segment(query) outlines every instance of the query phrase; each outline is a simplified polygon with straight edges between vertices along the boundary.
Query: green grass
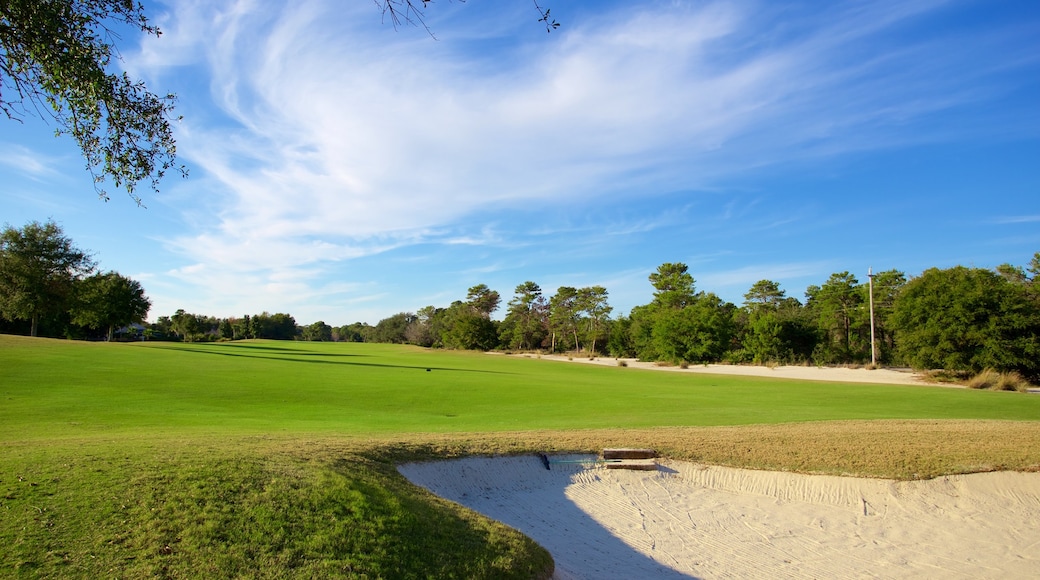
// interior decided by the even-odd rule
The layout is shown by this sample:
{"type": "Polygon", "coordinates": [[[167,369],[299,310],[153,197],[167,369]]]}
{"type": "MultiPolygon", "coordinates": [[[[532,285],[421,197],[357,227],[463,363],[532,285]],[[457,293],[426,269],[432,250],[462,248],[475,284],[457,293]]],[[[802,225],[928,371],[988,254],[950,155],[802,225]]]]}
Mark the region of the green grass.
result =
{"type": "Polygon", "coordinates": [[[217,577],[487,578],[544,577],[552,567],[548,553],[518,533],[411,486],[395,471],[395,462],[478,453],[517,453],[538,450],[585,451],[616,445],[652,446],[676,458],[759,468],[911,478],[969,471],[1040,468],[1040,397],[1025,394],[942,388],[843,384],[674,373],[560,363],[520,357],[431,351],[388,345],[255,342],[191,345],[163,343],[97,344],[0,336],[0,546],[0,577],[212,578],[217,577]]]}
{"type": "Polygon", "coordinates": [[[261,342],[202,344],[141,343],[123,344],[76,343],[3,337],[0,348],[3,385],[0,390],[0,439],[59,438],[144,433],[342,433],[360,435],[424,432],[434,433],[758,424],[855,419],[1040,419],[1040,398],[955,389],[827,383],[730,376],[668,373],[617,367],[592,367],[518,357],[433,351],[389,345],[261,342]]]}
{"type": "Polygon", "coordinates": [[[5,446],[0,466],[0,576],[82,578],[299,578],[350,577],[387,578],[532,578],[551,568],[551,557],[520,533],[414,489],[397,474],[392,464],[349,451],[318,461],[242,440],[147,440],[131,438],[109,443],[5,446]]]}

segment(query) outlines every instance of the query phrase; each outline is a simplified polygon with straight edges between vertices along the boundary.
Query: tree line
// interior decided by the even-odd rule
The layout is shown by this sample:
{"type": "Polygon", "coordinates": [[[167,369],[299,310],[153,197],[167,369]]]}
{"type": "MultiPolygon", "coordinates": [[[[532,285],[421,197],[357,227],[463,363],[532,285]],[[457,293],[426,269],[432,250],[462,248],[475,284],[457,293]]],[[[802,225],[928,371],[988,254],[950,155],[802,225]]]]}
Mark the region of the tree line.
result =
{"type": "Polygon", "coordinates": [[[651,301],[613,318],[607,288],[562,286],[548,296],[535,281],[518,284],[501,320],[491,317],[503,305],[500,294],[483,283],[469,288],[466,297],[445,307],[427,306],[413,312],[401,312],[371,325],[360,322],[335,328],[321,320],[302,327],[289,313],[268,313],[222,318],[179,311],[144,324],[151,303],[138,282],[114,272],[98,272],[90,254],[76,247],[56,224],[33,222],[20,229],[7,226],[0,235],[0,332],[76,338],[113,338],[116,334],[139,339],[191,341],[262,339],[396,343],[448,349],[534,351],[620,357],[684,364],[723,362],[738,364],[877,364],[977,372],[988,368],[1003,372],[1015,371],[1034,381],[1040,378],[1040,251],[1026,267],[1003,264],[992,270],[966,267],[932,268],[911,279],[897,269],[879,272],[862,281],[847,271],[832,274],[823,284],[808,286],[802,300],[788,295],[775,280],[760,280],[750,287],[739,306],[696,288],[696,281],[684,263],[663,263],[648,278],[652,292],[651,301]]]}
{"type": "Polygon", "coordinates": [[[807,287],[804,302],[788,295],[775,280],[761,280],[751,285],[739,307],[711,293],[696,290],[695,280],[684,263],[665,263],[649,276],[653,300],[632,309],[629,314],[612,317],[606,289],[601,286],[579,288],[564,286],[547,298],[538,284],[529,280],[517,286],[501,321],[490,318],[500,303],[500,295],[483,284],[470,288],[467,297],[444,308],[427,306],[414,313],[398,313],[372,326],[358,324],[343,328],[347,340],[414,344],[434,348],[563,352],[581,356],[605,355],[684,364],[728,362],[735,364],[874,364],[976,372],[989,368],[1002,372],[1014,371],[1036,382],[1040,375],[1040,251],[1026,268],[1004,264],[993,270],[959,266],[945,269],[932,268],[911,279],[898,270],[879,271],[864,282],[847,271],[832,274],[823,284],[807,287]]]}

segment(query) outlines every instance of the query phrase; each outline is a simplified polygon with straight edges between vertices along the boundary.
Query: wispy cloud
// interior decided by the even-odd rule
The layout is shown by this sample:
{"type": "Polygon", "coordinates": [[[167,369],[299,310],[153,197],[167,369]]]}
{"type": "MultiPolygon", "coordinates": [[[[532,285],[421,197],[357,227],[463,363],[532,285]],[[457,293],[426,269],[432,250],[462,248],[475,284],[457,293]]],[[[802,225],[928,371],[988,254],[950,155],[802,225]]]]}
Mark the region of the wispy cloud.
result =
{"type": "MultiPolygon", "coordinates": [[[[535,221],[530,208],[602,203],[631,207],[677,191],[688,197],[765,168],[844,154],[968,136],[989,130],[984,123],[960,127],[937,121],[944,113],[998,96],[1016,70],[997,70],[971,51],[1003,52],[1021,42],[986,31],[977,39],[915,36],[917,23],[947,9],[953,2],[938,0],[856,2],[795,7],[736,1],[639,5],[611,2],[587,20],[571,22],[554,35],[519,39],[512,24],[467,18],[468,6],[450,8],[450,18],[435,21],[440,42],[415,29],[395,32],[380,24],[371,4],[317,0],[286,5],[258,0],[215,2],[192,0],[176,3],[160,22],[165,35],[147,42],[129,64],[145,76],[207,89],[209,99],[183,98],[179,149],[200,176],[171,188],[171,195],[207,196],[206,208],[190,218],[195,228],[167,242],[166,246],[206,271],[215,288],[229,293],[242,276],[279,297],[305,290],[279,279],[320,278],[335,264],[416,244],[480,245],[522,243],[515,233],[560,227],[535,221]],[[459,232],[452,226],[471,216],[524,217],[529,227],[459,232]]],[[[723,285],[794,275],[811,264],[776,270],[743,269],[704,277],[723,285]]],[[[621,236],[649,232],[669,223],[666,210],[658,210],[605,229],[621,236]]],[[[758,223],[780,225],[793,218],[758,216],[758,223]]],[[[723,218],[736,219],[750,207],[730,207],[723,218]]],[[[1029,62],[1019,50],[1001,62],[1029,62]]]]}
{"type": "Polygon", "coordinates": [[[64,161],[41,152],[33,150],[24,146],[10,143],[0,143],[0,164],[5,166],[34,180],[52,177],[59,173],[54,167],[64,161]]]}
{"type": "Polygon", "coordinates": [[[730,270],[721,270],[709,272],[699,277],[699,286],[710,289],[736,286],[748,288],[757,281],[764,280],[782,281],[810,277],[816,277],[822,280],[826,279],[835,264],[821,261],[819,262],[801,262],[781,264],[768,264],[745,266],[730,270]]]}
{"type": "Polygon", "coordinates": [[[1008,216],[996,218],[991,222],[995,224],[1021,224],[1036,223],[1040,222],[1040,215],[1021,215],[1019,216],[1008,216]]]}

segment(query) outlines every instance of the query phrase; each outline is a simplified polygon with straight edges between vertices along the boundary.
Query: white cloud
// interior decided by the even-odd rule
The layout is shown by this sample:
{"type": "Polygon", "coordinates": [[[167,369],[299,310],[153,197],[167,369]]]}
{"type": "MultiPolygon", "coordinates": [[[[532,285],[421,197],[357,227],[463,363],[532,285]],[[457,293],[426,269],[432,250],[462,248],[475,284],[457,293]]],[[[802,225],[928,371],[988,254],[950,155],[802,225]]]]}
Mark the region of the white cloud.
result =
{"type": "MultiPolygon", "coordinates": [[[[626,204],[673,192],[712,188],[730,178],[762,168],[819,157],[945,138],[961,129],[923,124],[929,117],[1000,92],[999,84],[976,89],[992,70],[970,64],[970,41],[952,47],[946,39],[892,40],[948,1],[872,2],[818,6],[806,11],[741,1],[635,5],[611,4],[590,20],[573,22],[549,36],[525,40],[495,36],[510,33],[510,25],[467,22],[467,6],[451,8],[450,18],[432,23],[441,41],[430,40],[421,30],[390,31],[370,5],[315,0],[291,4],[246,0],[213,3],[195,0],[176,3],[160,22],[164,36],[147,41],[130,64],[148,77],[209,86],[209,101],[184,93],[178,149],[197,173],[173,194],[205,197],[205,205],[190,216],[191,228],[166,246],[203,268],[213,290],[233,298],[243,277],[273,300],[327,296],[291,279],[320,280],[332,264],[415,244],[522,244],[494,230],[458,233],[452,226],[473,215],[513,216],[511,209],[610,202],[626,204]]],[[[704,277],[722,285],[797,275],[797,266],[759,274],[748,268],[704,277]]],[[[615,232],[627,234],[649,231],[669,222],[664,216],[635,219],[615,232]]],[[[553,227],[533,223],[514,232],[553,227]]],[[[759,224],[783,223],[759,215],[759,224]]]]}
{"type": "MultiPolygon", "coordinates": [[[[716,291],[721,288],[730,287],[743,287],[748,288],[757,281],[764,280],[771,280],[781,282],[809,277],[826,279],[835,264],[829,262],[819,261],[812,262],[778,263],[744,266],[735,269],[708,272],[697,277],[697,284],[699,288],[711,289],[716,291]]],[[[801,289],[785,288],[790,296],[793,291],[800,291],[801,289]]]]}
{"type": "Polygon", "coordinates": [[[55,167],[63,163],[63,159],[54,157],[39,151],[35,151],[21,145],[0,142],[0,163],[32,179],[37,180],[56,176],[58,172],[55,167]]]}
{"type": "Polygon", "coordinates": [[[1036,223],[1040,222],[1040,215],[1020,215],[1018,216],[1009,216],[998,218],[992,221],[996,224],[1013,224],[1036,223]]]}

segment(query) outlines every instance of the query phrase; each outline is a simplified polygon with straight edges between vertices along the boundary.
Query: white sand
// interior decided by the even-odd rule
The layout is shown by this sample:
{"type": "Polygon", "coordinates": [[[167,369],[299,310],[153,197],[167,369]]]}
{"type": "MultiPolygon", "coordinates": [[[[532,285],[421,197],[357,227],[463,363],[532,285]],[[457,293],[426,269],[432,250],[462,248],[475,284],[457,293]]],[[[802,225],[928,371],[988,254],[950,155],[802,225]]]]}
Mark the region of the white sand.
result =
{"type": "Polygon", "coordinates": [[[662,460],[658,472],[607,470],[594,464],[554,464],[548,472],[536,456],[481,458],[401,465],[400,472],[417,485],[518,529],[548,549],[556,560],[556,578],[903,578],[1040,578],[1040,473],[1006,472],[952,476],[926,481],[903,482],[742,470],[662,460]]]}
{"type": "Polygon", "coordinates": [[[618,359],[607,357],[586,358],[555,355],[518,355],[524,357],[533,358],[537,357],[545,360],[570,362],[611,366],[618,366],[619,360],[624,361],[629,368],[635,368],[677,372],[755,376],[833,382],[843,382],[932,386],[961,386],[923,381],[917,373],[906,370],[883,368],[876,369],[804,366],[777,366],[772,368],[764,366],[711,364],[705,365],[690,365],[685,369],[675,366],[661,366],[652,362],[641,362],[635,359],[618,359]]]}

